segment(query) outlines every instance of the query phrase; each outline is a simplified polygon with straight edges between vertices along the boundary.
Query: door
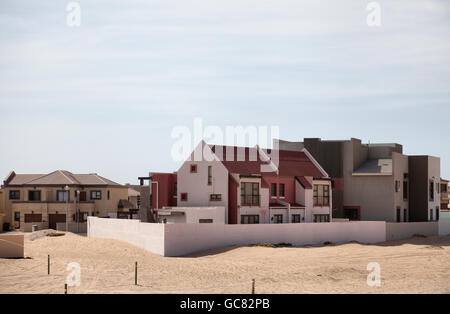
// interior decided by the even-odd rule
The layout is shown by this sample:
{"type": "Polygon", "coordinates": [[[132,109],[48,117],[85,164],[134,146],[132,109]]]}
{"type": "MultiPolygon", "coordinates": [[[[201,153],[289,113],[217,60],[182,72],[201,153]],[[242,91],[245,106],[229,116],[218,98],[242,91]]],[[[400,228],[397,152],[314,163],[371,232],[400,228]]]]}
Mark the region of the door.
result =
{"type": "Polygon", "coordinates": [[[64,214],[49,214],[49,229],[52,229],[56,230],[57,223],[65,223],[66,221],[66,215],[64,214]]]}
{"type": "Polygon", "coordinates": [[[16,229],[20,229],[20,212],[14,212],[14,228],[16,229]]]}
{"type": "Polygon", "coordinates": [[[79,198],[80,202],[85,202],[86,200],[86,191],[80,191],[79,198]]]}
{"type": "Polygon", "coordinates": [[[344,218],[346,218],[350,220],[351,221],[359,221],[360,219],[360,207],[344,207],[344,218]]]}

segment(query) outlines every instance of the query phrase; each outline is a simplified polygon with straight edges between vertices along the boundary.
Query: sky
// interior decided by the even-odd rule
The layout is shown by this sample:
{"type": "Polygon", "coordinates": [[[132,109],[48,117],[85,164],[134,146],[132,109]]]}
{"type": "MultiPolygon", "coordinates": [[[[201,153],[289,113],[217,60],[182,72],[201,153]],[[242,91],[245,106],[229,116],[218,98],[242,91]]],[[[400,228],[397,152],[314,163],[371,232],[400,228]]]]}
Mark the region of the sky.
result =
{"type": "Polygon", "coordinates": [[[279,126],[280,138],[294,141],[309,137],[328,139],[360,138],[365,142],[395,142],[403,144],[405,154],[440,156],[442,177],[450,178],[450,147],[448,139],[450,112],[450,2],[445,0],[415,0],[377,1],[381,9],[381,27],[369,27],[367,22],[369,0],[122,0],[78,0],[81,15],[80,26],[68,27],[66,6],[70,1],[1,0],[0,8],[0,177],[5,178],[12,169],[17,173],[47,173],[60,169],[78,173],[96,173],[120,183],[137,183],[137,178],[152,172],[175,172],[181,164],[170,156],[175,140],[171,135],[175,127],[182,126],[193,129],[194,118],[200,118],[204,126],[215,126],[223,129],[227,126],[279,126]]]}

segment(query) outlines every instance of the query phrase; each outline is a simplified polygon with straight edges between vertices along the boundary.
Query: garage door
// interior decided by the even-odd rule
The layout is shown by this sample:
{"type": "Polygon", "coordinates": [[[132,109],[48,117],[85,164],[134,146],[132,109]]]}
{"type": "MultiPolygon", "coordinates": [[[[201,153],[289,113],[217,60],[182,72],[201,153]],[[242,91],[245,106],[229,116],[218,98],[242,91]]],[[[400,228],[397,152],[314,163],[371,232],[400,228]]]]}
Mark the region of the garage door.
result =
{"type": "Polygon", "coordinates": [[[66,215],[64,214],[49,214],[49,228],[52,229],[56,230],[56,224],[59,223],[65,223],[66,221],[66,215]]]}

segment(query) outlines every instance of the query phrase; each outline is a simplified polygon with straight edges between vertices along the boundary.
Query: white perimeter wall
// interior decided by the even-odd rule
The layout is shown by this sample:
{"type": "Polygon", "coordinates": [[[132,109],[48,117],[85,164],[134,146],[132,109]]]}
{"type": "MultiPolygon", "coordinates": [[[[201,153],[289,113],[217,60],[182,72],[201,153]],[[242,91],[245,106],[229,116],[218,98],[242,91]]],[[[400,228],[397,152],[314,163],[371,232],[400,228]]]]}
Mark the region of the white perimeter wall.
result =
{"type": "Polygon", "coordinates": [[[450,235],[450,220],[440,220],[439,223],[439,235],[441,236],[450,235]]]}
{"type": "Polygon", "coordinates": [[[164,255],[164,224],[142,223],[138,220],[117,219],[113,219],[92,217],[88,217],[88,237],[97,238],[105,238],[121,240],[130,243],[154,253],[161,255],[164,255]]]}

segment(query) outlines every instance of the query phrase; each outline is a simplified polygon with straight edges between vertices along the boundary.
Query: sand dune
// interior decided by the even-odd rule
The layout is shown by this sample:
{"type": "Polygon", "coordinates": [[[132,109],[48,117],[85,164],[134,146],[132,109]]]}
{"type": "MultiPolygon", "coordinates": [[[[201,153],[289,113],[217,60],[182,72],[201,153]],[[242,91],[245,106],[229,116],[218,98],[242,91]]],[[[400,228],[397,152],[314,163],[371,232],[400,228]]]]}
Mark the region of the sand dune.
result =
{"type": "Polygon", "coordinates": [[[25,239],[25,260],[0,259],[0,293],[63,293],[66,277],[69,273],[66,269],[68,263],[77,261],[81,266],[81,287],[69,287],[69,293],[249,293],[251,289],[251,280],[256,278],[256,293],[450,293],[450,237],[418,238],[375,245],[349,244],[336,246],[295,248],[234,247],[218,249],[176,258],[164,258],[121,241],[102,239],[91,239],[69,233],[62,237],[51,238],[44,237],[33,240],[25,239]],[[381,267],[382,287],[370,287],[365,283],[368,273],[366,269],[368,262],[378,262],[381,267]],[[134,285],[134,262],[138,261],[138,286],[134,285]],[[47,254],[51,255],[51,275],[47,275],[47,254]]]}

